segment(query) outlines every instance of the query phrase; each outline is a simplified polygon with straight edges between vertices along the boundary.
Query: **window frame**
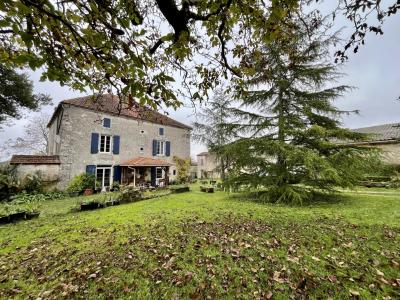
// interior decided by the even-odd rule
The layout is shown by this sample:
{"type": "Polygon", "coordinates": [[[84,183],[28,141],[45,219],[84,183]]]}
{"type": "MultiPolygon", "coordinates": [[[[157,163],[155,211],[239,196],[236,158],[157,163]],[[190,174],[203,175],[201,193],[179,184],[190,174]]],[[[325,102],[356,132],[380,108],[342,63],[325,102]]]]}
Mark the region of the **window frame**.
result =
{"type": "Polygon", "coordinates": [[[103,134],[99,134],[99,139],[98,152],[100,153],[111,154],[112,152],[112,137],[111,135],[103,134]],[[102,151],[101,149],[101,145],[102,137],[106,138],[105,139],[104,144],[104,150],[106,150],[106,146],[107,138],[109,141],[109,151],[102,151]]]}
{"type": "Polygon", "coordinates": [[[97,182],[101,182],[101,186],[100,187],[101,189],[106,188],[111,188],[111,187],[113,183],[113,168],[110,166],[96,166],[95,175],[96,179],[95,184],[95,188],[97,188],[97,182]],[[106,170],[109,170],[109,177],[108,182],[109,180],[109,184],[108,186],[104,185],[106,180],[105,180],[106,178],[105,173],[106,175],[106,170]],[[98,171],[101,171],[101,180],[98,180],[98,171]]]}
{"type": "Polygon", "coordinates": [[[110,129],[111,129],[111,118],[105,117],[103,119],[102,126],[103,124],[103,128],[110,129]],[[105,122],[106,118],[109,122],[109,126],[107,126],[109,127],[105,126],[105,122]]]}
{"type": "Polygon", "coordinates": [[[156,180],[159,179],[163,179],[164,178],[163,173],[163,169],[160,167],[156,167],[156,180]],[[161,172],[161,177],[158,177],[159,169],[161,172]]]}
{"type": "Polygon", "coordinates": [[[162,140],[157,140],[156,143],[156,156],[165,156],[166,154],[166,141],[162,140]]]}

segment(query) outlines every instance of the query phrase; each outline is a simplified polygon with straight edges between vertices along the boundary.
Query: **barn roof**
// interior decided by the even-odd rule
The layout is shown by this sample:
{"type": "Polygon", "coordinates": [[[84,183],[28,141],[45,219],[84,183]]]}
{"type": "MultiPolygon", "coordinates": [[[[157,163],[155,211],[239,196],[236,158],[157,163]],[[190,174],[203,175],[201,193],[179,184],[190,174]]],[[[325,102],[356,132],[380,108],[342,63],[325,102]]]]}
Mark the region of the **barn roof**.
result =
{"type": "Polygon", "coordinates": [[[10,164],[32,164],[36,165],[45,164],[61,164],[61,162],[58,155],[50,155],[52,156],[46,155],[13,155],[10,161],[10,164]]]}

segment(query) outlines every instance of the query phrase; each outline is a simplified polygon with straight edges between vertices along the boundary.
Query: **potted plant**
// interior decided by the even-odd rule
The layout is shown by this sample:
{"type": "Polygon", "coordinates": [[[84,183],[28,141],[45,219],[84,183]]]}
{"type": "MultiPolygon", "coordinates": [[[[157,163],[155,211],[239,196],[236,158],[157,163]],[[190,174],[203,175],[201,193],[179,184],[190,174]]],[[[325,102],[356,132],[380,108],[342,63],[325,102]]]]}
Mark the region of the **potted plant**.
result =
{"type": "Polygon", "coordinates": [[[95,175],[91,174],[82,173],[74,177],[70,182],[67,188],[67,190],[70,194],[72,196],[78,196],[80,193],[85,195],[90,193],[89,189],[93,195],[93,190],[95,186],[95,175]]]}
{"type": "Polygon", "coordinates": [[[84,191],[84,196],[88,196],[93,194],[93,192],[94,192],[92,188],[86,188],[84,191]]]}
{"type": "Polygon", "coordinates": [[[11,213],[9,214],[9,218],[10,222],[13,222],[21,220],[25,218],[26,211],[27,210],[21,207],[16,206],[11,209],[11,213]]]}
{"type": "Polygon", "coordinates": [[[98,207],[98,203],[93,200],[88,200],[90,201],[85,201],[81,202],[80,207],[81,207],[81,211],[91,210],[99,208],[98,207]]]}
{"type": "Polygon", "coordinates": [[[1,207],[0,210],[0,224],[5,224],[10,222],[9,219],[8,213],[7,213],[5,209],[1,207]]]}
{"type": "Polygon", "coordinates": [[[27,209],[25,215],[25,219],[29,220],[32,219],[39,217],[40,213],[39,209],[39,205],[36,203],[30,202],[26,207],[27,209]]]}

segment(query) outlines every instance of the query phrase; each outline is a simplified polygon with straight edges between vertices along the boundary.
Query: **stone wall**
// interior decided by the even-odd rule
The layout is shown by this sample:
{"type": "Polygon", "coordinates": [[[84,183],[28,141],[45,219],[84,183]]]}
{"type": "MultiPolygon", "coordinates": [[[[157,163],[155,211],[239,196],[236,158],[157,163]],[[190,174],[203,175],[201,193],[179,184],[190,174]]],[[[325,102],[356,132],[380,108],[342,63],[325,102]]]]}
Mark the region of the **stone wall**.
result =
{"type": "Polygon", "coordinates": [[[398,144],[386,144],[374,145],[377,147],[381,149],[382,150],[382,154],[384,161],[390,164],[395,165],[400,165],[400,143],[396,143],[398,144]]]}
{"type": "MultiPolygon", "coordinates": [[[[146,157],[152,157],[152,141],[155,139],[169,141],[171,142],[170,156],[155,157],[173,164],[173,157],[176,156],[186,158],[190,157],[190,130],[157,124],[125,117],[90,110],[64,104],[63,109],[62,123],[58,136],[56,132],[57,121],[53,122],[50,129],[49,146],[49,154],[56,154],[60,156],[61,163],[59,188],[65,188],[69,181],[76,175],[86,171],[86,165],[118,165],[122,162],[128,160],[141,156],[146,157]],[[91,154],[91,134],[94,133],[120,136],[120,154],[116,155],[111,153],[107,154],[103,153],[91,154]],[[102,121],[104,117],[111,119],[111,128],[107,128],[103,127],[102,121]],[[164,135],[160,137],[159,132],[160,127],[164,127],[164,135]],[[139,150],[142,146],[143,151],[139,150]]],[[[175,168],[173,165],[170,169],[170,180],[174,180],[173,171],[175,168]]]]}
{"type": "Polygon", "coordinates": [[[22,181],[27,175],[32,174],[39,172],[41,176],[45,190],[51,190],[57,187],[59,179],[60,169],[60,165],[56,164],[45,164],[47,165],[42,164],[38,165],[25,164],[21,164],[16,166],[16,174],[18,178],[22,181]]]}

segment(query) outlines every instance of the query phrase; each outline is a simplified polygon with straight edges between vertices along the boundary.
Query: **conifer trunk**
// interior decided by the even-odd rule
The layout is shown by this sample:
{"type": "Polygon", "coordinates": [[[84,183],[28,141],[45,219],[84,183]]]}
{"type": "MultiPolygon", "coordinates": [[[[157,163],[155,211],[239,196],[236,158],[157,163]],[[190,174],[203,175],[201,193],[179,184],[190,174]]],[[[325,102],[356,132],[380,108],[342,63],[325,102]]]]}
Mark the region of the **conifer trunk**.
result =
{"type": "MultiPolygon", "coordinates": [[[[280,145],[282,146],[285,142],[285,107],[282,88],[281,87],[278,96],[278,140],[280,145]]],[[[285,155],[280,150],[277,156],[277,165],[278,173],[277,175],[281,184],[283,184],[288,182],[287,170],[286,161],[285,155]]]]}

